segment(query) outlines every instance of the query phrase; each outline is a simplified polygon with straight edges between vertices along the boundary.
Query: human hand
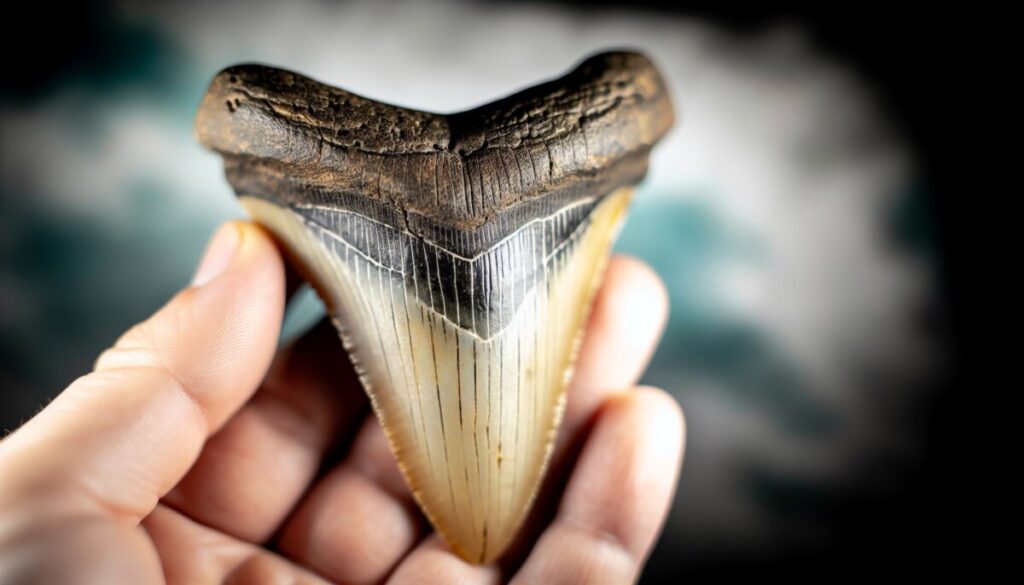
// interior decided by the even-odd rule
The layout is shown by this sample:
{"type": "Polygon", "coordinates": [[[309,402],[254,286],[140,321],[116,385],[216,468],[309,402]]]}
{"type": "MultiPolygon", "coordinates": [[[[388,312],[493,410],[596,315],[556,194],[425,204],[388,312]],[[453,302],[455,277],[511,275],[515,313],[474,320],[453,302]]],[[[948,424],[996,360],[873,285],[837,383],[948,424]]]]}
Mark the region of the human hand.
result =
{"type": "Polygon", "coordinates": [[[286,300],[285,264],[268,234],[250,223],[236,222],[222,228],[211,243],[191,285],[99,357],[93,372],[75,381],[46,408],[0,444],[0,583],[318,582],[389,583],[633,583],[664,520],[677,479],[685,435],[678,404],[660,389],[633,387],[649,359],[666,320],[666,297],[661,283],[648,268],[633,260],[613,258],[590,318],[550,471],[520,545],[503,565],[471,566],[452,554],[419,513],[333,329],[324,322],[278,353],[276,347],[286,300]],[[330,453],[344,444],[339,460],[330,453]]]}

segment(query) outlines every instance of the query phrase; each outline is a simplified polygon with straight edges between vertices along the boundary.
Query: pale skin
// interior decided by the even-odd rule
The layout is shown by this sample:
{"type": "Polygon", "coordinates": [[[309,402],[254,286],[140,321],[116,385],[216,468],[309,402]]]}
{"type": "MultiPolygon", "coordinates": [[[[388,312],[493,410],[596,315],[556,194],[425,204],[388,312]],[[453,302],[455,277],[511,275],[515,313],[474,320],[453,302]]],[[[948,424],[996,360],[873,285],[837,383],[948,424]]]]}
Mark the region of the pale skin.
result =
{"type": "Polygon", "coordinates": [[[472,566],[451,553],[418,511],[331,327],[323,323],[279,352],[276,347],[287,295],[285,262],[268,233],[251,223],[233,222],[222,227],[211,242],[191,284],[146,321],[132,328],[97,359],[94,371],[75,381],[41,412],[0,443],[0,582],[109,583],[449,583],[468,584],[634,583],[663,524],[677,481],[686,431],[679,405],[663,390],[635,386],[664,328],[668,308],[664,287],[652,271],[637,260],[613,257],[595,302],[577,364],[548,479],[520,544],[501,565],[472,566]]]}

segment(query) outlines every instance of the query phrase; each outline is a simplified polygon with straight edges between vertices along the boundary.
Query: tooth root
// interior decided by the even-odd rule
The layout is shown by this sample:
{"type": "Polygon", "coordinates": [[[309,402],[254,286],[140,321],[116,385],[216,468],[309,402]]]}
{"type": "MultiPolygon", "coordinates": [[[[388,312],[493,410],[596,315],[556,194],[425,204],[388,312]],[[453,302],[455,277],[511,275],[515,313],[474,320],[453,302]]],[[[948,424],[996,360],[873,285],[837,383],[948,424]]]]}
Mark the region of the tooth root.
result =
{"type": "Polygon", "coordinates": [[[552,215],[527,224],[480,255],[467,259],[415,236],[344,210],[295,205],[286,207],[243,194],[241,199],[251,215],[277,235],[324,299],[379,418],[402,471],[422,509],[455,552],[472,563],[493,561],[508,547],[529,510],[548,461],[564,405],[566,387],[592,297],[633,190],[625,186],[596,201],[571,203],[552,215]]]}

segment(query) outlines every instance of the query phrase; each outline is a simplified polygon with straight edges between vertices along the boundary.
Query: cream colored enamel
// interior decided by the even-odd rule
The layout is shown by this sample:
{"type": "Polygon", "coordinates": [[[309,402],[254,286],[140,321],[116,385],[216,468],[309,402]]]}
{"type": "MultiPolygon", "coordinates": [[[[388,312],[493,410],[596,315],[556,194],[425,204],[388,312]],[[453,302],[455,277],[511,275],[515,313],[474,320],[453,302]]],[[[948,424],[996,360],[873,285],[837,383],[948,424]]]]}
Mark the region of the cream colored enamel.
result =
{"type": "Polygon", "coordinates": [[[345,253],[333,251],[318,239],[298,214],[257,198],[241,197],[250,214],[280,238],[327,304],[413,494],[437,530],[460,556],[475,563],[495,560],[511,543],[530,507],[546,467],[563,410],[565,391],[591,301],[633,190],[625,187],[607,197],[592,213],[590,222],[563,251],[552,255],[533,290],[528,292],[510,324],[488,340],[463,330],[420,301],[403,283],[403,276],[378,267],[342,244],[345,253]]]}

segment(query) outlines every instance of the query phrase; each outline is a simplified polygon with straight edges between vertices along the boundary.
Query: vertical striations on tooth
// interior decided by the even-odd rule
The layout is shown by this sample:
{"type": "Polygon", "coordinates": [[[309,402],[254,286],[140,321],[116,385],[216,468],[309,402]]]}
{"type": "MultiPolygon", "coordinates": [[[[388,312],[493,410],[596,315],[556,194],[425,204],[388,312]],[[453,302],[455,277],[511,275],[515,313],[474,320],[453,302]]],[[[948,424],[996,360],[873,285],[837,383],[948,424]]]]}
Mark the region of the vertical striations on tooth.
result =
{"type": "Polygon", "coordinates": [[[228,178],[249,214],[273,232],[323,298],[404,475],[421,508],[456,553],[472,562],[492,562],[508,548],[528,513],[545,472],[564,407],[565,393],[591,302],[636,184],[646,171],[648,150],[672,123],[672,110],[658,72],[640,54],[610,53],[587,60],[567,76],[465,113],[443,116],[380,104],[281,70],[249,65],[228,69],[215,79],[196,118],[201,142],[223,154],[228,178]]]}
{"type": "Polygon", "coordinates": [[[565,389],[590,301],[631,196],[631,188],[623,188],[589,205],[585,216],[576,205],[524,227],[496,247],[474,258],[463,258],[409,234],[398,249],[370,251],[363,247],[385,239],[368,231],[389,229],[344,211],[287,209],[244,195],[242,201],[252,216],[273,231],[290,249],[325,298],[414,495],[434,525],[461,556],[481,563],[499,556],[516,533],[533,498],[547,462],[564,403],[565,389]],[[479,306],[499,308],[494,328],[474,328],[479,306]],[[575,216],[575,225],[560,242],[549,237],[575,216]],[[463,263],[466,270],[441,270],[440,266],[463,263]],[[468,329],[460,325],[462,312],[470,314],[468,329]]]}

